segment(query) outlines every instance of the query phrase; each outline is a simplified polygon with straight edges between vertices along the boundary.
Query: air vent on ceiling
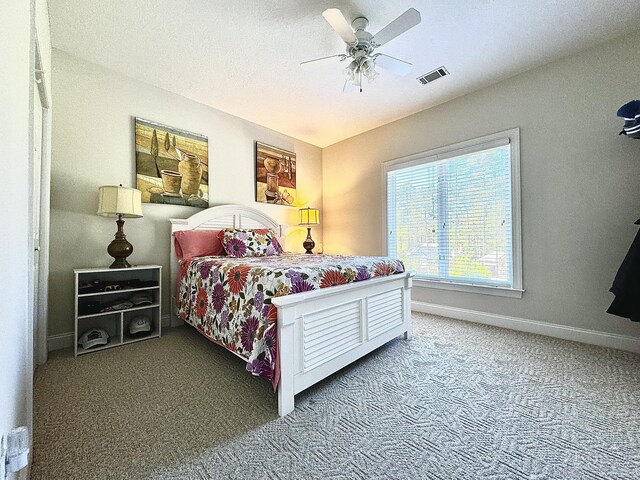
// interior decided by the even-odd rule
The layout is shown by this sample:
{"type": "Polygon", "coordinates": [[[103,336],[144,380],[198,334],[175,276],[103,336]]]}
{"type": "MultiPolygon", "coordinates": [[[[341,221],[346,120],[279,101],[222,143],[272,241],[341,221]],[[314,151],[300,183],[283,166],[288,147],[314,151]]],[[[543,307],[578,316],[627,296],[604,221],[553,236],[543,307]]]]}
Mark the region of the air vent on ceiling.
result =
{"type": "Polygon", "coordinates": [[[438,79],[449,74],[445,67],[442,66],[437,69],[430,72],[417,78],[418,81],[425,85],[438,79]]]}

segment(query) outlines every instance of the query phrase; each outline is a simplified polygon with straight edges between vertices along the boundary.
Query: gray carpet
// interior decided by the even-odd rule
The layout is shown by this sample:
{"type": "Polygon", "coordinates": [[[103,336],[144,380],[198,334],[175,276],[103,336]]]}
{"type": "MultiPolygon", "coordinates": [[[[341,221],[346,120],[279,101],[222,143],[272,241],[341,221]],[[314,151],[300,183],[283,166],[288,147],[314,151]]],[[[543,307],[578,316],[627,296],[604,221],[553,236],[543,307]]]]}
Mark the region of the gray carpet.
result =
{"type": "Polygon", "coordinates": [[[640,355],[414,313],[415,338],[395,341],[296,397],[296,411],[282,420],[277,417],[276,399],[267,382],[246,374],[241,361],[185,327],[167,332],[162,338],[75,358],[67,351],[53,353],[48,363],[36,370],[33,479],[247,479],[258,478],[281,479],[635,479],[640,478],[640,355]]]}

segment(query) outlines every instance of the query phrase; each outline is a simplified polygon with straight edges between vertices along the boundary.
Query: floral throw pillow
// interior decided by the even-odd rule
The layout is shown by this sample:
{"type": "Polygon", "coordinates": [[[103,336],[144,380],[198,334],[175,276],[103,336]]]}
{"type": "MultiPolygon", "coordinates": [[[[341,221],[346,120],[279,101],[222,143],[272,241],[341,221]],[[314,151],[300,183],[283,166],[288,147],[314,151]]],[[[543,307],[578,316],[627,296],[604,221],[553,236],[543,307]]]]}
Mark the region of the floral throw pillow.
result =
{"type": "Polygon", "coordinates": [[[222,243],[226,253],[230,257],[273,256],[282,254],[283,250],[279,242],[275,233],[269,229],[226,229],[222,231],[222,243]]]}

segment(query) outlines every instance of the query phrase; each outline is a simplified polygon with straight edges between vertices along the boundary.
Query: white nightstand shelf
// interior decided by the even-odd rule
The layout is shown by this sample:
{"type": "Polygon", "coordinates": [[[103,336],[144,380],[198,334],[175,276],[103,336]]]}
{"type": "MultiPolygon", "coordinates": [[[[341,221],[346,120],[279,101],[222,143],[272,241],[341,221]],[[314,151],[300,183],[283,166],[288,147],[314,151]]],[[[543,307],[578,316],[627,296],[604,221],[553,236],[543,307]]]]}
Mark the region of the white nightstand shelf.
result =
{"type": "Polygon", "coordinates": [[[75,341],[74,352],[76,356],[153,338],[161,337],[161,279],[162,267],[158,265],[145,265],[120,269],[96,268],[74,269],[75,277],[75,341]],[[83,333],[92,328],[100,328],[106,330],[109,335],[109,343],[84,349],[77,341],[83,333]],[[148,316],[151,321],[151,332],[138,336],[129,334],[129,322],[138,315],[148,316]],[[134,295],[144,293],[150,296],[152,303],[104,311],[110,306],[116,305],[128,300],[134,295]]]}
{"type": "Polygon", "coordinates": [[[81,355],[88,353],[92,353],[98,351],[122,345],[124,343],[117,339],[111,339],[109,343],[105,345],[100,345],[92,347],[89,349],[85,350],[81,345],[77,345],[77,349],[76,356],[81,355]]]}

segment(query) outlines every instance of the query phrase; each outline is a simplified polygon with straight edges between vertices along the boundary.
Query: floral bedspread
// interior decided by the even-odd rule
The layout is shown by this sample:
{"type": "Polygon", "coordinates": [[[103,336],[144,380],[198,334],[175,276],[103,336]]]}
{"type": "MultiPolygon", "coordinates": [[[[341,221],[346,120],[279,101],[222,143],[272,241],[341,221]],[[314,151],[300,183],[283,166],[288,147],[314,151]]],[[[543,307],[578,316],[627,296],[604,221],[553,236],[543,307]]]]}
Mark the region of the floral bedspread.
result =
{"type": "Polygon", "coordinates": [[[276,307],[270,303],[272,298],[292,294],[385,276],[404,272],[403,262],[385,257],[369,257],[295,254],[284,254],[280,256],[234,258],[228,257],[201,257],[180,261],[178,285],[178,316],[198,329],[207,338],[235,353],[247,361],[247,370],[271,381],[275,390],[279,380],[279,361],[277,348],[276,307]]]}

